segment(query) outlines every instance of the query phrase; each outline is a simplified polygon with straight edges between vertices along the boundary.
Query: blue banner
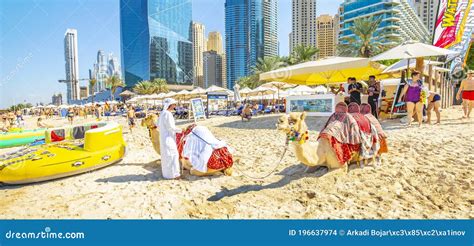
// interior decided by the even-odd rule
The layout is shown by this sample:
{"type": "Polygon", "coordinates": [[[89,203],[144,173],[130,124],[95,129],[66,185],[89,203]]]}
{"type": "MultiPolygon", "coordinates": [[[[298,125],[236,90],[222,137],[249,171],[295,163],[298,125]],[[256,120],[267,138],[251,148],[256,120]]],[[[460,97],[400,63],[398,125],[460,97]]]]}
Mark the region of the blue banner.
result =
{"type": "Polygon", "coordinates": [[[406,246],[411,245],[419,246],[424,245],[434,246],[439,245],[474,246],[474,220],[379,220],[375,221],[359,220],[339,220],[335,221],[305,220],[158,220],[111,220],[107,221],[91,220],[16,220],[12,221],[0,221],[0,246],[17,245],[137,245],[145,244],[166,245],[277,245],[388,245],[406,246]]]}

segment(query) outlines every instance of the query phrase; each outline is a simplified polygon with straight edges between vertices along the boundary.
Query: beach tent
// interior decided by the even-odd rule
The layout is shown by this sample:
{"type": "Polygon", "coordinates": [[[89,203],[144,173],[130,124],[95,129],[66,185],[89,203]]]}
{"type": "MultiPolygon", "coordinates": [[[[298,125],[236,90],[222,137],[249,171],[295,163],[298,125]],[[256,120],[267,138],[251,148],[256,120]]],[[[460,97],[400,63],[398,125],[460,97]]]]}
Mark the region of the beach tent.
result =
{"type": "Polygon", "coordinates": [[[340,57],[328,57],[316,61],[312,61],[278,69],[276,70],[260,74],[260,80],[269,81],[277,80],[283,82],[302,85],[317,85],[335,83],[347,80],[348,77],[355,77],[360,80],[367,80],[370,75],[378,75],[378,79],[386,78],[390,75],[380,75],[386,66],[373,62],[366,58],[340,57]]]}
{"type": "Polygon", "coordinates": [[[193,95],[204,95],[206,93],[206,89],[205,91],[204,89],[200,87],[197,87],[191,91],[190,94],[193,95]]]}
{"type": "Polygon", "coordinates": [[[320,85],[321,86],[316,86],[318,87],[314,88],[315,93],[320,94],[324,94],[328,92],[328,88],[324,86],[320,85]]]}

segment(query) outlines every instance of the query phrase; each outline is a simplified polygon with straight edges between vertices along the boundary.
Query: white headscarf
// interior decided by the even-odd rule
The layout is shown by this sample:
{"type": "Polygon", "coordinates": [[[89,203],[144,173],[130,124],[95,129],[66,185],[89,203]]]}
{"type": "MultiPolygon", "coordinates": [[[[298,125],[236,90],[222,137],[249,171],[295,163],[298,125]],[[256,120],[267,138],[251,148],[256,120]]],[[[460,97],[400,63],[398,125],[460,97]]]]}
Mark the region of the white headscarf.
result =
{"type": "Polygon", "coordinates": [[[163,100],[163,111],[168,109],[170,105],[175,104],[177,104],[177,101],[175,99],[171,98],[167,98],[163,100]]]}

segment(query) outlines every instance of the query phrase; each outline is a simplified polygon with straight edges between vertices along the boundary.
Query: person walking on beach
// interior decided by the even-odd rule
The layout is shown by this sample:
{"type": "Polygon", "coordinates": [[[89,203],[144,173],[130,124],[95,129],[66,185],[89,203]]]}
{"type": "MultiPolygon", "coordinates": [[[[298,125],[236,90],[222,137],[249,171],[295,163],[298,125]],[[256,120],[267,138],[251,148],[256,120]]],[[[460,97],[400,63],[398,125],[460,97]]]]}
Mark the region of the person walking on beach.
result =
{"type": "Polygon", "coordinates": [[[180,176],[180,172],[179,155],[176,142],[176,133],[180,133],[183,131],[181,129],[176,127],[174,118],[172,112],[176,106],[176,100],[170,98],[166,98],[163,102],[163,109],[159,117],[158,124],[160,131],[160,149],[162,173],[165,179],[178,179],[180,176]]]}
{"type": "Polygon", "coordinates": [[[413,118],[415,111],[416,113],[417,120],[420,127],[422,126],[423,116],[423,103],[421,99],[423,87],[422,89],[422,81],[420,77],[420,73],[415,71],[411,74],[412,79],[407,82],[402,91],[400,98],[403,98],[405,95],[405,101],[407,106],[408,120],[408,126],[412,126],[411,125],[413,118]]]}
{"type": "Polygon", "coordinates": [[[378,119],[378,113],[379,109],[378,104],[380,92],[380,82],[376,81],[376,77],[372,74],[369,78],[368,85],[368,103],[371,107],[372,112],[371,112],[374,117],[378,119]]]}
{"type": "Polygon", "coordinates": [[[133,131],[134,126],[135,128],[135,111],[133,107],[134,106],[130,106],[128,109],[127,114],[128,123],[130,130],[131,134],[133,131]]]}
{"type": "Polygon", "coordinates": [[[458,101],[462,99],[463,110],[464,114],[462,118],[464,119],[466,118],[470,118],[470,115],[474,106],[474,79],[473,77],[474,73],[473,69],[468,72],[468,76],[467,79],[463,80],[460,85],[456,98],[458,101]]]}
{"type": "Polygon", "coordinates": [[[70,124],[73,124],[74,116],[75,113],[73,108],[72,107],[68,109],[68,113],[67,114],[68,120],[70,124]]]}
{"type": "Polygon", "coordinates": [[[350,103],[354,102],[360,105],[361,103],[361,95],[363,88],[362,84],[358,82],[357,82],[356,78],[353,77],[349,79],[350,82],[348,88],[348,92],[350,95],[350,103]]]}
{"type": "Polygon", "coordinates": [[[441,97],[438,93],[429,91],[429,95],[428,98],[427,117],[427,123],[430,124],[431,124],[431,111],[434,110],[436,114],[437,118],[436,124],[440,124],[441,115],[440,112],[441,101],[441,97]]]}

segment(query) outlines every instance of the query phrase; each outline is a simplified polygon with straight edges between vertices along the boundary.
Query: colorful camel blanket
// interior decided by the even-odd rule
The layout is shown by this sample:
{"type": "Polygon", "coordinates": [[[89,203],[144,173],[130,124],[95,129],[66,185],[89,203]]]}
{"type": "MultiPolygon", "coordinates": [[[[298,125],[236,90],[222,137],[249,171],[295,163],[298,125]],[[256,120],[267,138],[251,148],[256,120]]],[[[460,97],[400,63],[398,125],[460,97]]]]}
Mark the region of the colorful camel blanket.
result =
{"type": "Polygon", "coordinates": [[[231,167],[233,164],[233,158],[226,143],[217,139],[206,127],[201,126],[191,125],[182,133],[177,135],[176,140],[177,138],[178,151],[181,158],[189,159],[195,170],[202,172],[206,172],[210,169],[219,170],[231,167]]]}
{"type": "Polygon", "coordinates": [[[341,165],[352,159],[352,154],[360,150],[360,144],[362,140],[360,134],[360,129],[358,124],[356,120],[348,112],[348,106],[343,102],[337,104],[335,113],[330,117],[323,128],[320,132],[319,138],[323,138],[328,140],[331,146],[335,153],[338,160],[341,165]]]}
{"type": "Polygon", "coordinates": [[[371,114],[372,110],[371,109],[371,105],[367,104],[361,104],[360,109],[361,114],[363,114],[376,129],[378,134],[380,144],[380,148],[378,152],[380,154],[384,153],[388,153],[388,148],[386,140],[387,136],[387,135],[384,131],[380,123],[377,118],[376,118],[371,114]]]}
{"type": "Polygon", "coordinates": [[[365,159],[374,157],[378,152],[380,145],[378,133],[375,126],[372,125],[368,118],[361,114],[360,110],[360,106],[356,103],[351,103],[348,107],[348,111],[354,118],[359,126],[361,139],[359,155],[361,158],[365,159]]]}

